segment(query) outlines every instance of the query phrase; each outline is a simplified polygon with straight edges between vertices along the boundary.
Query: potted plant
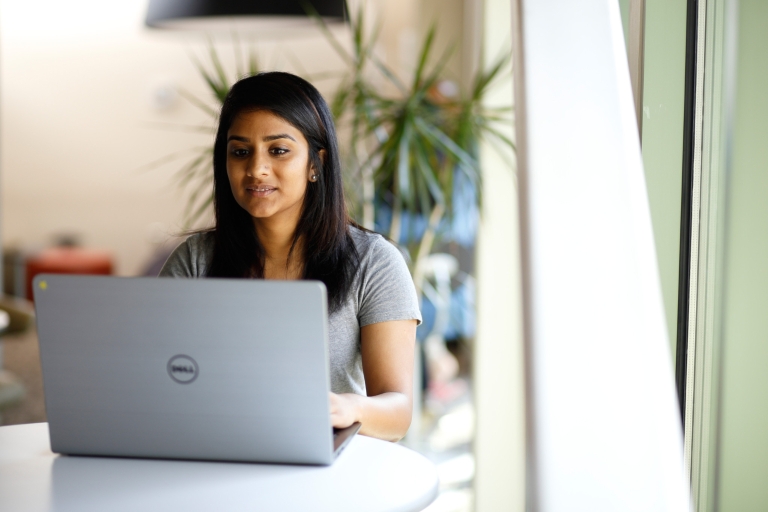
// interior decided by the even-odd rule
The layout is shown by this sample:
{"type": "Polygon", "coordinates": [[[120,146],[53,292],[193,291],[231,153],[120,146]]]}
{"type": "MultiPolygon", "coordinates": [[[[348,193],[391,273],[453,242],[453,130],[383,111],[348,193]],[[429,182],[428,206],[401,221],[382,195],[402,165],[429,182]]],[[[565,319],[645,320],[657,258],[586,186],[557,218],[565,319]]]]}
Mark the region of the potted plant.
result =
{"type": "Polygon", "coordinates": [[[378,29],[367,39],[362,6],[351,19],[352,51],[348,52],[321,20],[316,18],[332,46],[348,64],[348,71],[332,100],[332,109],[342,132],[348,135],[346,166],[353,198],[361,198],[352,208],[361,225],[370,228],[376,226],[409,251],[411,269],[417,290],[422,290],[424,281],[424,263],[441,237],[450,236],[452,221],[458,213],[456,207],[457,188],[475,210],[480,207],[482,174],[478,158],[479,141],[485,138],[495,144],[514,148],[513,142],[495,127],[497,122],[511,122],[512,107],[489,108],[484,105],[485,96],[496,80],[507,70],[510,60],[508,52],[501,56],[489,69],[480,71],[473,77],[470,89],[453,98],[440,94],[439,88],[450,50],[446,51],[430,66],[436,29],[429,30],[422,43],[416,67],[409,82],[402,82],[374,53],[378,29]],[[382,78],[394,87],[397,95],[387,95],[381,92],[382,78]]]}

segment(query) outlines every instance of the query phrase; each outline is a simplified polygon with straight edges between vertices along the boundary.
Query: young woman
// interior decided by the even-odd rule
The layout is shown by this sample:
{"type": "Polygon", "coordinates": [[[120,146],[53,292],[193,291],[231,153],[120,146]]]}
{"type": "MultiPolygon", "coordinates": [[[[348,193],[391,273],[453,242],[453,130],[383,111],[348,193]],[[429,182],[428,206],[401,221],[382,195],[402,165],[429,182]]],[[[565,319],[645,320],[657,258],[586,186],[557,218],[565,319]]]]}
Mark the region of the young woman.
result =
{"type": "Polygon", "coordinates": [[[410,424],[412,407],[413,361],[416,326],[421,320],[415,290],[404,259],[396,247],[377,234],[360,229],[349,218],[345,206],[337,141],[332,116],[324,99],[310,83],[289,73],[273,72],[246,78],[233,85],[222,107],[213,155],[215,228],[191,236],[175,250],[162,269],[160,276],[187,277],[230,277],[276,279],[315,279],[324,282],[328,291],[331,376],[331,416],[333,426],[343,428],[359,420],[362,434],[389,440],[402,439],[410,424]]]}

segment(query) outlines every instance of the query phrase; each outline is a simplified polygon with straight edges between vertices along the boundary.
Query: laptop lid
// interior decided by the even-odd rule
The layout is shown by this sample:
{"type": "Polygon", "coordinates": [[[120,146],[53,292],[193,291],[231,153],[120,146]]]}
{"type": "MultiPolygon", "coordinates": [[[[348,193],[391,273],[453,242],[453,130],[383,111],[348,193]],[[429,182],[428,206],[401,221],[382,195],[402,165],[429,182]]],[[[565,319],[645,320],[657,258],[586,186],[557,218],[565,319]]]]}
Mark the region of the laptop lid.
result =
{"type": "Polygon", "coordinates": [[[53,452],[75,454],[320,464],[331,464],[333,452],[328,395],[329,391],[327,307],[326,290],[321,282],[211,279],[131,278],[40,274],[33,280],[47,414],[53,452]]]}

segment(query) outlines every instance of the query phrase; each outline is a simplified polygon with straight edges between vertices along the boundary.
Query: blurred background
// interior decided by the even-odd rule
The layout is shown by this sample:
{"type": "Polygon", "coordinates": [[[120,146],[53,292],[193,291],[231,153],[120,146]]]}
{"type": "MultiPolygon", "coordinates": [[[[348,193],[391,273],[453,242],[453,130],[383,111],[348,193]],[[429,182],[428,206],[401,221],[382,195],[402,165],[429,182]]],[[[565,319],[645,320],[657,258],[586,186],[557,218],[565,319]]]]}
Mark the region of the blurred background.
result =
{"type": "MultiPolygon", "coordinates": [[[[164,30],[146,27],[147,0],[44,2],[0,1],[0,235],[2,239],[4,304],[17,322],[0,344],[0,425],[46,421],[34,325],[28,321],[29,304],[12,298],[29,299],[29,283],[36,272],[53,271],[133,276],[154,275],[186,230],[211,225],[210,210],[203,207],[206,183],[184,166],[212,145],[218,101],[203,72],[217,77],[217,59],[230,84],[254,62],[259,70],[287,70],[311,80],[330,102],[351,74],[345,54],[355,54],[350,26],[330,26],[327,34],[311,24],[294,31],[218,32],[164,30]]],[[[464,154],[480,164],[470,171],[483,174],[483,185],[468,180],[455,161],[446,172],[455,173],[455,183],[446,191],[458,214],[441,207],[434,224],[434,199],[403,215],[401,231],[393,231],[392,190],[366,197],[363,174],[347,176],[351,208],[359,222],[369,224],[398,241],[409,256],[422,297],[425,322],[419,332],[422,360],[417,385],[422,394],[411,431],[404,443],[426,454],[439,465],[443,492],[429,510],[472,510],[476,500],[474,485],[478,465],[473,444],[478,425],[472,374],[478,372],[474,346],[486,331],[489,349],[520,327],[515,318],[496,316],[493,307],[516,302],[516,266],[506,263],[516,252],[516,235],[508,227],[515,214],[511,111],[510,10],[509,2],[470,0],[360,0],[348,2],[350,13],[364,12],[364,32],[377,63],[391,71],[396,80],[367,70],[366,78],[382,97],[403,98],[396,81],[411,85],[430,32],[435,31],[425,70],[437,74],[429,89],[429,106],[442,104],[446,113],[471,91],[481,73],[503,62],[476,107],[498,108],[506,121],[495,140],[475,139],[464,154]],[[477,318],[475,304],[485,299],[488,315],[477,318]],[[365,213],[365,201],[377,203],[375,209],[365,213]],[[425,250],[421,243],[427,235],[432,237],[425,250]],[[478,226],[482,208],[485,228],[478,226]],[[482,288],[482,279],[494,282],[482,288]]],[[[506,425],[492,419],[501,415],[516,428],[503,440],[522,454],[520,375],[513,364],[488,400],[499,401],[517,391],[500,409],[494,406],[488,422],[494,430],[506,425]]],[[[340,122],[341,144],[352,154],[357,140],[349,123],[340,122]]],[[[500,473],[487,472],[489,480],[521,471],[522,459],[505,460],[500,473]]],[[[500,354],[519,362],[519,346],[505,343],[500,354]]],[[[522,478],[517,485],[494,492],[522,494],[522,478]]]]}
{"type": "MultiPolygon", "coordinates": [[[[72,0],[68,2],[0,0],[0,238],[2,242],[4,295],[0,307],[0,425],[45,421],[42,382],[27,284],[35,272],[50,269],[126,276],[153,275],[186,229],[211,224],[204,207],[198,217],[187,211],[200,177],[182,169],[212,144],[217,99],[201,68],[219,81],[214,58],[218,58],[230,84],[254,57],[260,70],[288,70],[310,79],[330,101],[348,85],[352,66],[343,56],[355,53],[350,26],[330,27],[336,46],[318,29],[243,34],[190,32],[150,29],[145,24],[148,0],[72,0]]],[[[672,359],[676,363],[688,469],[697,510],[765,510],[768,506],[768,451],[767,364],[768,214],[764,198],[768,107],[766,62],[768,5],[761,0],[618,0],[626,36],[641,34],[635,62],[644,73],[635,84],[644,166],[672,359]]],[[[431,196],[410,212],[397,214],[392,197],[409,195],[392,184],[371,192],[363,169],[348,165],[350,202],[357,219],[393,237],[409,256],[425,314],[416,387],[422,394],[406,444],[437,462],[442,494],[428,510],[525,510],[523,378],[518,213],[514,152],[504,140],[513,141],[511,71],[503,65],[475,107],[500,114],[499,138],[478,138],[463,147],[477,167],[453,154],[454,165],[441,170],[456,179],[440,201],[431,196]],[[483,175],[481,185],[469,179],[473,172],[483,175]]],[[[436,30],[425,73],[439,69],[421,107],[451,114],[479,76],[491,69],[511,47],[509,0],[350,0],[350,13],[365,6],[365,34],[377,67],[386,66],[395,80],[371,69],[363,75],[379,96],[401,100],[414,91],[413,76],[432,26],[436,30]]],[[[358,158],[372,147],[354,137],[348,110],[340,129],[343,149],[358,158]]]]}

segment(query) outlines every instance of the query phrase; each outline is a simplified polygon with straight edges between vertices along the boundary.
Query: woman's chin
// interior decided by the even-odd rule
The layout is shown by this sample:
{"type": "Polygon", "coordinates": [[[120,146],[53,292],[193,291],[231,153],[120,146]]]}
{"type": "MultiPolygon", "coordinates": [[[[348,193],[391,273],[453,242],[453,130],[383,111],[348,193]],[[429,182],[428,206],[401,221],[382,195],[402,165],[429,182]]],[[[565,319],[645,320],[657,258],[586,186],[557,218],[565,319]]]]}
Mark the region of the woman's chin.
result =
{"type": "Polygon", "coordinates": [[[271,222],[280,220],[282,222],[291,220],[298,222],[299,215],[290,215],[288,210],[282,210],[278,208],[248,208],[247,210],[255,223],[271,222]]]}
{"type": "Polygon", "coordinates": [[[264,201],[238,201],[239,205],[255,219],[262,219],[272,217],[278,212],[279,208],[277,208],[273,205],[264,204],[264,201]]]}

